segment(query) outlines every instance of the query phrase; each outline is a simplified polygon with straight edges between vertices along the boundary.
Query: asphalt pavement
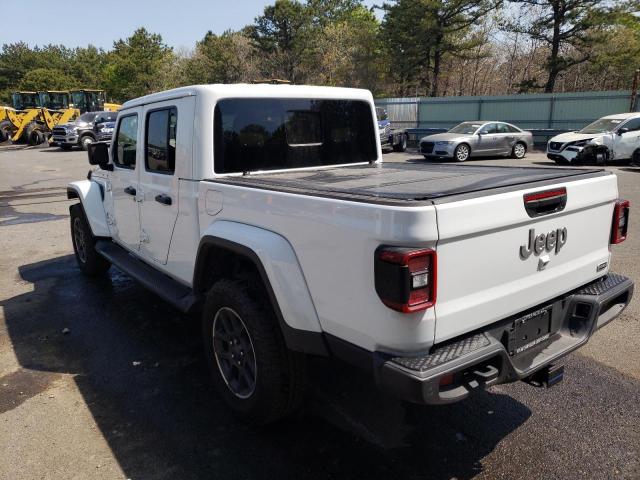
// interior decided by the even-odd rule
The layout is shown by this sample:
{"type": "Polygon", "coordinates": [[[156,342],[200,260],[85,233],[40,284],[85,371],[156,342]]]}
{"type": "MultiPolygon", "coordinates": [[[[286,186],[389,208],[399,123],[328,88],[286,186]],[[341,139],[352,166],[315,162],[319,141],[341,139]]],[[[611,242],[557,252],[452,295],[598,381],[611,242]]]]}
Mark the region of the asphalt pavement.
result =
{"type": "MultiPolygon", "coordinates": [[[[640,338],[640,302],[636,298],[621,317],[597,333],[588,345],[567,358],[565,381],[548,391],[520,383],[493,387],[461,403],[443,407],[409,406],[377,391],[371,379],[338,362],[318,358],[311,361],[307,405],[298,416],[280,425],[257,429],[236,421],[211,389],[198,337],[198,320],[179,313],[113,267],[105,279],[88,280],[79,273],[72,255],[65,184],[85,177],[89,168],[84,151],[64,152],[54,148],[0,148],[0,479],[252,479],[294,478],[329,479],[585,479],[640,479],[640,353],[636,339],[640,338]]],[[[613,270],[639,281],[640,224],[635,206],[640,207],[640,168],[607,167],[618,175],[621,196],[632,201],[629,240],[614,248],[613,270]]],[[[468,162],[472,164],[527,165],[555,168],[541,153],[530,153],[525,160],[495,159],[468,162]]],[[[387,161],[424,161],[418,154],[385,154],[387,161]]]]}

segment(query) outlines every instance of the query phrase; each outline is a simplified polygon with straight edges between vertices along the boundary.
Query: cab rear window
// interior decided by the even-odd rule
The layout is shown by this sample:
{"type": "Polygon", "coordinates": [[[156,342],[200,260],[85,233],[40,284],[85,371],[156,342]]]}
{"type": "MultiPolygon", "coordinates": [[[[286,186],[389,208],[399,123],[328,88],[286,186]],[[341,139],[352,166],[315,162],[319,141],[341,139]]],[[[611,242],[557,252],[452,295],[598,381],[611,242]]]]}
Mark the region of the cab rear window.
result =
{"type": "Polygon", "coordinates": [[[234,173],[250,171],[295,168],[367,162],[377,159],[376,137],[371,107],[366,101],[309,99],[228,99],[219,101],[215,109],[214,134],[215,154],[214,167],[215,173],[234,173]]]}

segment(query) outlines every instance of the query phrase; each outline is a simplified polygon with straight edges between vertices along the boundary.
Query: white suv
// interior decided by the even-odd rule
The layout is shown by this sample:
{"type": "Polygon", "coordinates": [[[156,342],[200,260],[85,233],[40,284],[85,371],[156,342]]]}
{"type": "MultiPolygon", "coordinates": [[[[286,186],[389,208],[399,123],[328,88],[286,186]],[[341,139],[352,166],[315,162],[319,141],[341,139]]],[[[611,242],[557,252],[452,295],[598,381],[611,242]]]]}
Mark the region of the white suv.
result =
{"type": "Polygon", "coordinates": [[[580,131],[563,133],[552,138],[547,144],[547,157],[559,163],[603,163],[609,160],[619,160],[632,159],[636,153],[640,151],[640,112],[609,115],[603,117],[587,126],[580,131]]]}

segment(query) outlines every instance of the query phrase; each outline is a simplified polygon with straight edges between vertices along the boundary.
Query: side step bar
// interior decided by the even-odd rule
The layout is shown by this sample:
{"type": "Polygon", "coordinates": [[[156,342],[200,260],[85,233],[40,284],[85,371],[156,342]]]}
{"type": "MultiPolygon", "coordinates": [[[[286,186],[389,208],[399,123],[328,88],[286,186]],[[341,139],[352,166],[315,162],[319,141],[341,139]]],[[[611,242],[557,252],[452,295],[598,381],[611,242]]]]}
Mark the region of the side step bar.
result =
{"type": "Polygon", "coordinates": [[[131,255],[123,248],[109,240],[98,240],[94,248],[106,259],[121,270],[139,282],[146,288],[150,290],[169,303],[184,313],[190,312],[198,302],[198,298],[191,289],[176,281],[131,255]]]}

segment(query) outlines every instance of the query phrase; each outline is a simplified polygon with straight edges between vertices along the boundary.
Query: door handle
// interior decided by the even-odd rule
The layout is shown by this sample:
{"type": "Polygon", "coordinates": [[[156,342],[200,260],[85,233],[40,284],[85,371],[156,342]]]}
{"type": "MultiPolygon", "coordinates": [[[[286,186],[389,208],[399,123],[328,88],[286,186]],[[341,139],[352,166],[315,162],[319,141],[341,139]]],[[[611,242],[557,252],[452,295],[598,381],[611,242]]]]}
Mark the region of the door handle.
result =
{"type": "Polygon", "coordinates": [[[160,194],[155,197],[155,201],[164,205],[170,205],[172,204],[172,200],[170,196],[164,194],[160,194]]]}
{"type": "Polygon", "coordinates": [[[125,188],[124,187],[124,192],[127,194],[134,196],[136,195],[136,189],[133,187],[129,186],[125,188]]]}

